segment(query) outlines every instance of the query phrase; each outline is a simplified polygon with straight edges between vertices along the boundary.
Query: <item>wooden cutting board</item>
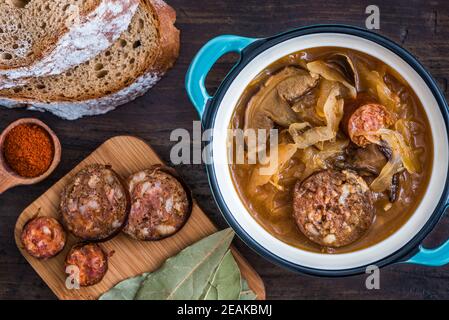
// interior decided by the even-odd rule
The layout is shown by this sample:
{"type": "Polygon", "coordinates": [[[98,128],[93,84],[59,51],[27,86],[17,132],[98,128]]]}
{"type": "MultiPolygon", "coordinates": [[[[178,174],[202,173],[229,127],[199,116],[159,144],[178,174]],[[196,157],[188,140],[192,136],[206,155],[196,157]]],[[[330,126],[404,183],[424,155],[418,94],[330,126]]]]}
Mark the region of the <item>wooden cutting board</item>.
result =
{"type": "MultiPolygon", "coordinates": [[[[103,280],[95,286],[77,289],[66,289],[65,282],[67,275],[64,271],[64,260],[68,251],[77,240],[73,235],[69,235],[66,247],[59,255],[46,261],[39,260],[32,257],[23,249],[20,240],[20,235],[24,224],[40,210],[40,215],[46,215],[59,218],[58,209],[61,191],[71,177],[84,167],[93,163],[110,164],[117,173],[124,177],[155,164],[162,164],[161,160],[148,144],[137,138],[129,136],[118,136],[107,141],[22,212],[17,221],[15,228],[15,240],[19,249],[31,265],[56,295],[60,299],[95,299],[122,280],[146,272],[154,271],[168,258],[176,254],[184,248],[218,230],[194,201],[192,214],[185,226],[175,236],[156,242],[147,242],[137,241],[121,234],[100,245],[108,252],[114,252],[109,261],[109,269],[103,280]]],[[[263,282],[259,276],[243,257],[234,248],[232,250],[243,276],[248,282],[250,287],[257,295],[258,299],[265,299],[265,290],[263,282]]]]}

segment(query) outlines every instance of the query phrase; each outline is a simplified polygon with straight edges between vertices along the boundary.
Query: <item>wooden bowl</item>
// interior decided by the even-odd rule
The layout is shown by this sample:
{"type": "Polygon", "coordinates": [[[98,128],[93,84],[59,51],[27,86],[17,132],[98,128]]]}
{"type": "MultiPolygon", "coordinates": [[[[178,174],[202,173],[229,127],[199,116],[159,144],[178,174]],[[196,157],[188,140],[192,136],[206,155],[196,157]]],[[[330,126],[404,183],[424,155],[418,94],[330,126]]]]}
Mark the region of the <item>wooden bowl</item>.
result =
{"type": "Polygon", "coordinates": [[[33,118],[23,118],[12,123],[0,134],[0,194],[9,189],[15,186],[22,185],[29,185],[38,183],[47,178],[55,169],[60,162],[61,154],[61,145],[59,140],[55,133],[45,124],[40,120],[33,118]],[[13,128],[22,124],[34,124],[43,128],[49,135],[53,141],[54,149],[54,155],[52,163],[46,172],[38,177],[30,178],[23,177],[19,175],[11,169],[9,167],[3,155],[3,147],[6,136],[13,128]]]}

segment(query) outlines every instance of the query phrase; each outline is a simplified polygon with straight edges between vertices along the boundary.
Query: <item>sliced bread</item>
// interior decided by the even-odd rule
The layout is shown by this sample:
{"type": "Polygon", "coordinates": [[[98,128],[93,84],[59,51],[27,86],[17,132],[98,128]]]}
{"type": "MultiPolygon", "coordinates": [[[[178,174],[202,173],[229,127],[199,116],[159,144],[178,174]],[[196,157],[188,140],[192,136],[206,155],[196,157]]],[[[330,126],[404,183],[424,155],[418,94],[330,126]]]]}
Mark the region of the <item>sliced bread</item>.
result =
{"type": "Polygon", "coordinates": [[[91,59],[114,43],[122,32],[126,30],[139,4],[139,0],[54,0],[50,1],[40,0],[0,0],[0,88],[9,87],[26,82],[22,78],[58,74],[74,66],[91,59]]]}
{"type": "Polygon", "coordinates": [[[26,85],[0,90],[0,105],[11,107],[26,107],[37,110],[49,111],[62,118],[73,120],[88,115],[95,115],[105,113],[143,94],[157,82],[165,72],[173,65],[179,54],[179,32],[174,25],[176,18],[176,12],[161,0],[141,0],[137,11],[128,28],[112,46],[93,59],[66,71],[64,74],[30,79],[26,85]]]}

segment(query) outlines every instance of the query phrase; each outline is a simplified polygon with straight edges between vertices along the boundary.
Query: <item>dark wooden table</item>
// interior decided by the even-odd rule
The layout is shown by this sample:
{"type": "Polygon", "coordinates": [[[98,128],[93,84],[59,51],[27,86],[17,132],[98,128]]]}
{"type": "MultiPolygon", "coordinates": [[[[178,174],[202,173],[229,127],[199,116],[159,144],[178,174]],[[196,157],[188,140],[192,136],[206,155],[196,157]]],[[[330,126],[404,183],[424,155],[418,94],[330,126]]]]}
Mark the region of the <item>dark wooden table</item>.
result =
{"type": "MultiPolygon", "coordinates": [[[[176,143],[170,141],[170,132],[176,128],[192,129],[192,121],[199,119],[184,90],[184,77],[192,57],[206,41],[218,35],[231,33],[256,37],[269,36],[291,28],[319,23],[342,23],[365,27],[365,8],[373,1],[292,0],[288,1],[222,0],[167,0],[177,10],[178,16],[177,24],[182,33],[181,55],[174,69],[154,88],[145,96],[104,116],[91,117],[72,122],[59,119],[51,115],[21,110],[0,109],[0,130],[18,118],[33,116],[45,121],[60,137],[63,147],[62,161],[55,173],[46,181],[36,186],[15,188],[0,196],[0,299],[55,299],[53,294],[20,254],[14,243],[13,230],[16,218],[23,209],[104,141],[114,135],[131,134],[141,137],[151,144],[164,160],[169,162],[170,149],[176,143]]],[[[365,275],[338,279],[325,279],[295,274],[265,260],[242,243],[237,243],[239,248],[263,278],[269,299],[341,299],[383,298],[426,299],[449,298],[449,267],[430,268],[402,265],[389,266],[381,270],[381,290],[369,290],[365,288],[365,275]]],[[[447,96],[449,68],[449,1],[420,1],[408,0],[392,1],[376,0],[381,12],[381,28],[378,32],[401,44],[419,58],[437,80],[447,96]]],[[[226,226],[211,195],[204,166],[180,166],[176,169],[191,187],[198,202],[220,227],[226,226]]],[[[208,83],[212,93],[231,66],[236,57],[231,55],[220,60],[208,78],[208,83]]],[[[436,245],[449,237],[449,220],[446,216],[424,244],[436,245]]]]}

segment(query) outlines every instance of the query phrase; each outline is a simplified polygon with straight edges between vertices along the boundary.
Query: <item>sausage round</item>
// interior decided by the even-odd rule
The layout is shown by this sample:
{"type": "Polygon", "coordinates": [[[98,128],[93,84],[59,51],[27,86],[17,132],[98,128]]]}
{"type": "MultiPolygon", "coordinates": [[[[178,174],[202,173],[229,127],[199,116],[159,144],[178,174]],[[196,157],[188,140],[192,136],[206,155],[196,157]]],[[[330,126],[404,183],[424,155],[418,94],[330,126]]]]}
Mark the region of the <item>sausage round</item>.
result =
{"type": "Polygon", "coordinates": [[[331,247],[339,247],[347,245],[358,239],[366,232],[373,222],[375,210],[369,188],[364,180],[354,172],[346,171],[325,170],[314,174],[302,182],[297,183],[294,190],[293,208],[294,217],[299,228],[306,237],[322,246],[331,247]]]}
{"type": "Polygon", "coordinates": [[[37,217],[27,222],[22,231],[21,236],[21,241],[25,250],[32,256],[39,259],[47,259],[55,256],[64,249],[66,241],[66,234],[60,223],[55,219],[51,217],[37,217]]]}
{"type": "Polygon", "coordinates": [[[363,147],[371,143],[368,141],[364,135],[369,132],[374,132],[382,128],[387,128],[393,124],[393,117],[391,114],[383,105],[370,103],[362,106],[357,109],[349,118],[347,131],[351,140],[356,144],[363,147]]]}
{"type": "Polygon", "coordinates": [[[128,188],[131,199],[131,208],[127,224],[125,226],[123,231],[133,238],[140,240],[158,240],[172,235],[179,231],[187,220],[191,211],[191,200],[182,184],[172,175],[164,171],[159,167],[153,167],[130,176],[128,180],[128,188]]]}
{"type": "Polygon", "coordinates": [[[76,273],[76,280],[81,287],[94,285],[98,283],[102,280],[108,269],[108,258],[106,254],[99,245],[92,243],[86,244],[78,244],[72,247],[67,256],[65,262],[65,267],[73,266],[77,268],[76,273]]]}
{"type": "Polygon", "coordinates": [[[94,164],[87,167],[76,174],[71,181],[65,188],[62,193],[60,209],[62,214],[63,221],[69,231],[81,239],[91,241],[108,239],[120,231],[126,221],[129,208],[129,196],[124,185],[111,167],[98,164],[94,164]]]}

